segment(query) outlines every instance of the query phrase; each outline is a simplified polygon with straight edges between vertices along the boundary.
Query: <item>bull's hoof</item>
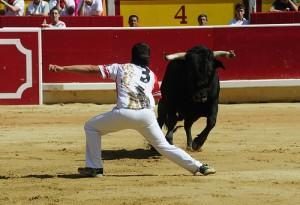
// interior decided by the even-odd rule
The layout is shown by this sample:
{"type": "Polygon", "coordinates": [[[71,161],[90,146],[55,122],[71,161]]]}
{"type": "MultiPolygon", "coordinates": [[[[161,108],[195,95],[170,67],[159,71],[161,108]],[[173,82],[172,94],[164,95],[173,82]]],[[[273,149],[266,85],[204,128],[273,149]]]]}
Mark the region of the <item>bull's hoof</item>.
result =
{"type": "Polygon", "coordinates": [[[192,146],[187,146],[186,149],[187,151],[192,152],[193,150],[192,146]]]}
{"type": "Polygon", "coordinates": [[[192,147],[193,152],[194,151],[198,151],[198,152],[202,151],[202,147],[201,149],[202,146],[196,142],[194,141],[193,140],[192,147]]]}

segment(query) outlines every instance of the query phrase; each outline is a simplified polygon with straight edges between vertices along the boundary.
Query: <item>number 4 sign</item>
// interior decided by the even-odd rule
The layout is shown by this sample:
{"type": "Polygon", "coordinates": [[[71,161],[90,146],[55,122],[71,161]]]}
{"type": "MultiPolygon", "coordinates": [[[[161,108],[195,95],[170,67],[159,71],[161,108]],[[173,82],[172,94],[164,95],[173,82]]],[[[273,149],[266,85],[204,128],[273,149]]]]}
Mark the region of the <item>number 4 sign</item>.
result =
{"type": "Polygon", "coordinates": [[[181,19],[180,24],[187,24],[187,18],[185,10],[185,6],[183,6],[185,5],[181,6],[177,12],[174,17],[176,19],[180,19],[180,21],[181,19]]]}

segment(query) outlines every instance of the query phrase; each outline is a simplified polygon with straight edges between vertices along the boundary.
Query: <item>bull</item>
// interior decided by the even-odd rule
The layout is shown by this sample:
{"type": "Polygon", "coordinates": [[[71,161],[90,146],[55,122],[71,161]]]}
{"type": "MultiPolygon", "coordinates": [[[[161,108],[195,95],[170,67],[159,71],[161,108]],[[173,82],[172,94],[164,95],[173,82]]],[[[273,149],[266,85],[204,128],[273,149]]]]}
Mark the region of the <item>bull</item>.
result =
{"type": "Polygon", "coordinates": [[[184,127],[187,138],[187,149],[199,151],[202,146],[205,142],[210,132],[215,126],[217,117],[220,87],[219,79],[217,71],[217,68],[224,68],[223,63],[216,58],[220,56],[231,58],[235,56],[234,51],[212,51],[204,46],[199,45],[190,49],[186,52],[167,55],[165,59],[170,60],[167,66],[161,85],[161,93],[162,97],[158,104],[158,122],[161,128],[165,125],[167,128],[166,140],[173,145],[173,134],[176,129],[177,122],[183,120],[184,122],[184,127]],[[193,140],[191,130],[193,123],[197,121],[201,117],[205,117],[207,118],[205,127],[199,135],[193,140]]]}

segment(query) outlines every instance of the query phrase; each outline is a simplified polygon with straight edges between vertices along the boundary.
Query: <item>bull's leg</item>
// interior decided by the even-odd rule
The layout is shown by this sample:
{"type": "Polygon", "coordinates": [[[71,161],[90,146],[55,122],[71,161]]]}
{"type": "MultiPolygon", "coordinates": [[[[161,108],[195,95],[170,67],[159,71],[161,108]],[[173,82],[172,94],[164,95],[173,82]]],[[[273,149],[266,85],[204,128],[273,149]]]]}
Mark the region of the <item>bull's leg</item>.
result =
{"type": "Polygon", "coordinates": [[[168,130],[166,135],[166,139],[169,143],[169,144],[173,145],[173,129],[169,130],[168,130]]]}
{"type": "Polygon", "coordinates": [[[210,116],[208,118],[207,116],[207,121],[206,126],[203,131],[199,134],[197,136],[193,141],[192,147],[194,151],[199,151],[201,147],[202,147],[206,140],[210,132],[214,127],[216,123],[217,114],[218,110],[218,106],[216,105],[212,107],[212,111],[210,116]]]}
{"type": "Polygon", "coordinates": [[[192,126],[193,122],[188,120],[185,120],[184,123],[184,128],[186,133],[187,141],[187,149],[190,150],[192,149],[192,143],[193,141],[191,131],[192,126]]]}
{"type": "Polygon", "coordinates": [[[199,151],[205,142],[208,136],[208,135],[212,128],[211,128],[207,126],[206,126],[204,130],[199,134],[197,136],[193,141],[192,145],[192,149],[196,151],[199,151]]]}
{"type": "Polygon", "coordinates": [[[166,135],[166,139],[169,143],[173,145],[173,135],[174,129],[177,123],[177,117],[175,113],[174,115],[172,114],[170,115],[169,113],[168,116],[165,124],[166,124],[168,130],[166,135]]]}

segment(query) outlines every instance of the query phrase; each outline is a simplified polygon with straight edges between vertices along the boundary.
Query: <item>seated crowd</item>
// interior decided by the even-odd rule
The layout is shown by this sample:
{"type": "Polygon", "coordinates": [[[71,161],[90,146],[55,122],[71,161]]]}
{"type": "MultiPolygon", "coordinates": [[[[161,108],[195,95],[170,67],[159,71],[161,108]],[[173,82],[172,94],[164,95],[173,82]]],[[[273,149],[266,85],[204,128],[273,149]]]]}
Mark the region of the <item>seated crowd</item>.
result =
{"type": "Polygon", "coordinates": [[[25,11],[25,4],[24,0],[0,0],[0,1],[4,6],[4,15],[11,16],[36,16],[34,15],[42,16],[46,16],[50,15],[50,12],[55,6],[59,12],[60,16],[102,16],[103,12],[102,0],[51,0],[47,1],[41,0],[34,0],[29,4],[25,11]]]}
{"type": "MultiPolygon", "coordinates": [[[[102,1],[106,0],[42,0],[32,0],[26,7],[24,0],[0,0],[0,1],[4,6],[4,15],[9,16],[50,16],[52,20],[52,24],[43,23],[44,26],[48,27],[52,25],[61,25],[55,27],[66,27],[59,23],[58,22],[60,16],[103,16],[103,6],[102,1]],[[55,8],[54,13],[50,12],[55,8]]],[[[300,0],[274,0],[270,9],[271,12],[298,11],[298,3],[300,0]]],[[[234,17],[229,23],[229,25],[237,25],[237,26],[249,24],[249,21],[244,17],[246,9],[242,2],[235,5],[235,12],[234,17]]],[[[128,25],[131,27],[139,27],[139,17],[136,15],[130,15],[128,21],[128,25]]],[[[203,13],[198,16],[198,23],[200,26],[204,26],[208,25],[208,18],[207,14],[203,13]]]]}

